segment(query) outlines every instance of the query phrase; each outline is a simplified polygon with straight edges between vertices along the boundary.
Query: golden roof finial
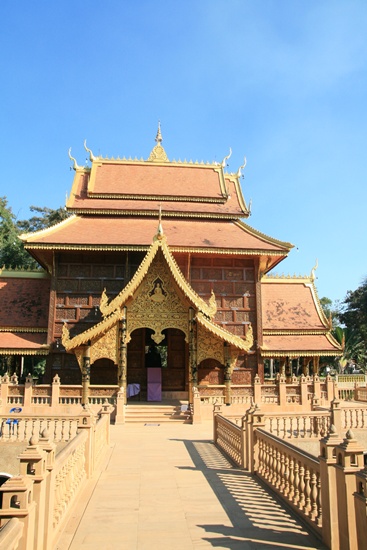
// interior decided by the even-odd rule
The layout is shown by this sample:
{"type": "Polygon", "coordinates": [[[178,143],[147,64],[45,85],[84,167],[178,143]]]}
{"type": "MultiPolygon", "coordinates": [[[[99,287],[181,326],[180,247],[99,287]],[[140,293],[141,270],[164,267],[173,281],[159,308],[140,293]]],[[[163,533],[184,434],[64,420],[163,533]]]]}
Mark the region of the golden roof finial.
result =
{"type": "Polygon", "coordinates": [[[229,154],[226,156],[224,158],[221,164],[224,169],[227,165],[227,162],[231,156],[232,154],[232,150],[230,146],[229,150],[229,154]]]}
{"type": "Polygon", "coordinates": [[[310,278],[313,282],[316,278],[315,272],[318,267],[318,261],[316,258],[316,262],[315,265],[312,269],[311,271],[310,278]]]}
{"type": "Polygon", "coordinates": [[[237,173],[237,177],[240,178],[242,173],[242,171],[246,166],[247,163],[246,156],[244,158],[244,162],[239,168],[237,173]]]}
{"type": "Polygon", "coordinates": [[[75,158],[71,156],[71,148],[70,146],[68,153],[68,155],[71,161],[73,161],[73,168],[76,172],[77,169],[80,169],[80,167],[77,163],[76,159],[75,158]]]}
{"type": "Polygon", "coordinates": [[[161,205],[159,205],[159,221],[158,225],[157,236],[158,240],[161,240],[163,236],[164,232],[163,234],[162,219],[162,212],[161,205]]]}
{"type": "Polygon", "coordinates": [[[155,140],[157,144],[153,149],[150,154],[148,161],[157,162],[169,162],[169,160],[163,147],[161,144],[163,140],[161,132],[161,128],[160,121],[158,123],[158,127],[157,134],[155,140]]]}
{"type": "Polygon", "coordinates": [[[159,120],[158,123],[158,127],[157,134],[155,140],[158,143],[156,144],[161,144],[163,140],[161,132],[161,125],[159,120]]]}
{"type": "Polygon", "coordinates": [[[84,141],[84,147],[87,153],[88,151],[89,155],[89,159],[92,163],[95,159],[96,161],[96,158],[93,154],[91,150],[87,147],[86,138],[84,141]]]}

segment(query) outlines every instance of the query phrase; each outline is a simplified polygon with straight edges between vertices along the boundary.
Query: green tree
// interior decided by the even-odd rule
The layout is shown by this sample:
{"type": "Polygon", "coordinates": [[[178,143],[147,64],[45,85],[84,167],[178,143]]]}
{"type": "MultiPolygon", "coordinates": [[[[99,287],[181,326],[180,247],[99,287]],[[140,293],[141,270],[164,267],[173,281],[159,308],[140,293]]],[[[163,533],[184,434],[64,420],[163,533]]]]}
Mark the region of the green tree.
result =
{"type": "Polygon", "coordinates": [[[26,220],[17,220],[12,210],[8,205],[7,197],[0,197],[0,267],[5,266],[8,268],[33,269],[40,268],[37,263],[24,248],[23,242],[19,238],[19,234],[24,233],[33,232],[41,230],[56,224],[67,218],[69,215],[64,208],[52,209],[45,207],[30,206],[30,211],[37,214],[26,220]]]}
{"type": "Polygon", "coordinates": [[[339,326],[333,330],[333,336],[343,348],[343,355],[336,358],[336,363],[340,374],[350,367],[355,365],[364,370],[366,362],[366,351],[365,344],[361,336],[357,330],[339,326]]]}
{"type": "Polygon", "coordinates": [[[354,291],[349,291],[343,303],[343,309],[339,316],[341,322],[347,327],[351,329],[356,330],[367,345],[367,276],[360,286],[354,291]]]}
{"type": "Polygon", "coordinates": [[[23,244],[18,237],[20,231],[17,225],[15,216],[8,204],[6,197],[0,197],[0,267],[5,266],[9,268],[36,268],[37,264],[29,254],[24,249],[23,244]]]}
{"type": "Polygon", "coordinates": [[[17,222],[18,228],[23,232],[33,232],[41,230],[54,225],[60,222],[69,217],[69,213],[64,208],[60,207],[57,209],[51,209],[47,207],[43,207],[31,206],[29,211],[38,213],[27,220],[21,220],[17,222]]]}

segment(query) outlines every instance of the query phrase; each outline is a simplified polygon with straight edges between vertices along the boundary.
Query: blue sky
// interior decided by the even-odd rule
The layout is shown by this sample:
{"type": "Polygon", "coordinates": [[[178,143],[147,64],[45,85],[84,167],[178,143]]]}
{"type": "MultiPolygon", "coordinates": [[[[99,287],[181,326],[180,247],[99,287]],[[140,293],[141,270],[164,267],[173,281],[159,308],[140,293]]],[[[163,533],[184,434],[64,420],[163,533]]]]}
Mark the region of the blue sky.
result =
{"type": "Polygon", "coordinates": [[[0,195],[8,198],[9,204],[20,219],[29,217],[29,205],[56,207],[63,205],[73,177],[67,152],[70,146],[80,165],[85,162],[84,138],[95,154],[147,158],[153,146],[159,119],[162,125],[163,143],[169,158],[221,161],[232,146],[229,170],[236,172],[246,154],[247,164],[242,182],[245,200],[252,200],[252,214],[247,223],[266,234],[296,246],[279,267],[279,273],[309,274],[318,258],[317,285],[319,296],[343,301],[347,291],[356,289],[367,275],[366,254],[367,218],[367,116],[366,112],[367,82],[367,2],[363,0],[184,0],[64,0],[60,2],[2,0],[0,7],[0,46],[2,85],[0,90],[1,130],[0,195]]]}

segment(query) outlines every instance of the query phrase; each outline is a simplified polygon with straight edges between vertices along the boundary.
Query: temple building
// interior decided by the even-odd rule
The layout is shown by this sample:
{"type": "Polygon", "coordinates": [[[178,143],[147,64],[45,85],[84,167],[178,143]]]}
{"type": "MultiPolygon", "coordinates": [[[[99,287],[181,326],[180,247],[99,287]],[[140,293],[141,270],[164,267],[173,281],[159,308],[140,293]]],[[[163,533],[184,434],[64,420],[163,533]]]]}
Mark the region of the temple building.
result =
{"type": "Polygon", "coordinates": [[[308,277],[277,277],[270,274],[290,252],[292,245],[265,235],[244,223],[250,212],[240,189],[241,166],[236,173],[226,173],[228,156],[220,163],[204,163],[169,160],[163,147],[160,128],[148,160],[103,158],[95,155],[85,145],[90,161],[87,167],[79,166],[71,154],[75,176],[66,206],[70,217],[57,225],[22,237],[25,247],[43,268],[40,272],[10,272],[4,268],[0,276],[0,354],[6,355],[46,357],[45,382],[50,382],[57,373],[65,384],[118,385],[129,395],[129,388],[137,387],[143,399],[157,400],[176,397],[191,399],[195,388],[204,393],[223,387],[227,401],[257,376],[262,382],[266,376],[318,373],[319,357],[340,355],[341,349],[330,333],[331,324],[322,311],[314,283],[314,269],[308,277]]]}

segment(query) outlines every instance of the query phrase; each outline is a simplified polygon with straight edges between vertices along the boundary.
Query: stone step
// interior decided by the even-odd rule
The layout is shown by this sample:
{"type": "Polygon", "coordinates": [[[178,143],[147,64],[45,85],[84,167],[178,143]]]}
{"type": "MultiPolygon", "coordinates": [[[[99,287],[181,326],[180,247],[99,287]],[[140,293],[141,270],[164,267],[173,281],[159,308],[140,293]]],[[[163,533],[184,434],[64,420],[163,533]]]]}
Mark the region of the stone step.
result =
{"type": "Polygon", "coordinates": [[[184,423],[191,422],[190,412],[187,403],[173,404],[161,404],[135,403],[133,404],[128,404],[126,408],[125,417],[125,421],[129,423],[156,423],[174,421],[180,421],[184,423]],[[182,405],[187,406],[187,411],[182,406],[182,405]]]}

